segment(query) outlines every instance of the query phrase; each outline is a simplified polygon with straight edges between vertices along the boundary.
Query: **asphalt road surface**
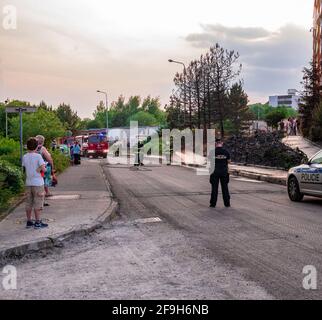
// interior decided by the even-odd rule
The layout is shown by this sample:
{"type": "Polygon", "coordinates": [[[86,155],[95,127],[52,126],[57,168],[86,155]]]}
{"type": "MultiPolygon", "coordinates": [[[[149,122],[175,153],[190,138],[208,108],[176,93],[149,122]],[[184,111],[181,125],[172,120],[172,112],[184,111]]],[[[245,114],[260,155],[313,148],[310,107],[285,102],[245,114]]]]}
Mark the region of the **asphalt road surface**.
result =
{"type": "Polygon", "coordinates": [[[0,292],[0,298],[47,299],[243,299],[322,299],[322,199],[307,198],[303,203],[291,203],[288,199],[285,187],[241,178],[231,178],[232,208],[224,208],[220,197],[217,209],[209,209],[210,187],[207,176],[198,176],[191,168],[150,166],[137,170],[125,165],[103,166],[114,194],[120,203],[120,216],[109,225],[88,237],[69,242],[64,248],[27,258],[17,263],[18,273],[18,290],[8,293],[0,292]],[[304,278],[303,268],[308,265],[316,266],[318,274],[318,289],[314,291],[304,290],[302,282],[304,278]]]}

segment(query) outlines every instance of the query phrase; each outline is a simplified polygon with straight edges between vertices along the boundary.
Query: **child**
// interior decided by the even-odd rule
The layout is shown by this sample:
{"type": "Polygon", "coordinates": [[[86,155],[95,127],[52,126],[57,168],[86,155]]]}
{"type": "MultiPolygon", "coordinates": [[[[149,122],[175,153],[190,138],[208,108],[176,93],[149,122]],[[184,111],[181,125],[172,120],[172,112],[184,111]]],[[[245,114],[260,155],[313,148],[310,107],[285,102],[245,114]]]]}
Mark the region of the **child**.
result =
{"type": "Polygon", "coordinates": [[[26,209],[27,221],[26,228],[31,228],[40,229],[48,227],[48,225],[42,222],[40,217],[43,206],[45,193],[44,190],[44,180],[40,172],[45,172],[46,166],[44,161],[41,155],[37,153],[38,141],[34,138],[30,138],[27,143],[28,152],[23,158],[22,164],[25,169],[26,175],[26,192],[27,196],[26,203],[26,209]],[[32,221],[32,209],[34,209],[35,217],[35,222],[32,221]]]}

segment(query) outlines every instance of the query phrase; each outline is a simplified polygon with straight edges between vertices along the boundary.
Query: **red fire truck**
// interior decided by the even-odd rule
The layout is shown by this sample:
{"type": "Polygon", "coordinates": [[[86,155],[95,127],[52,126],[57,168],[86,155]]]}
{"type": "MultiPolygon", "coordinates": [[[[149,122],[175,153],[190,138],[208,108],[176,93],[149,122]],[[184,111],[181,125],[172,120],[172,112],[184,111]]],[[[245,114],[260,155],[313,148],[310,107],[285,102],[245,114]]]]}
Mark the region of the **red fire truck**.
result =
{"type": "Polygon", "coordinates": [[[106,158],[108,153],[109,146],[107,137],[106,136],[106,129],[94,129],[90,130],[82,130],[77,132],[77,135],[68,137],[64,137],[59,139],[59,144],[62,144],[70,146],[76,141],[81,145],[82,152],[82,156],[96,158],[101,157],[106,158]]]}
{"type": "Polygon", "coordinates": [[[92,157],[96,158],[100,157],[107,158],[108,151],[109,147],[108,142],[106,135],[106,133],[100,132],[101,133],[96,133],[88,135],[88,144],[87,153],[88,157],[92,157]]]}

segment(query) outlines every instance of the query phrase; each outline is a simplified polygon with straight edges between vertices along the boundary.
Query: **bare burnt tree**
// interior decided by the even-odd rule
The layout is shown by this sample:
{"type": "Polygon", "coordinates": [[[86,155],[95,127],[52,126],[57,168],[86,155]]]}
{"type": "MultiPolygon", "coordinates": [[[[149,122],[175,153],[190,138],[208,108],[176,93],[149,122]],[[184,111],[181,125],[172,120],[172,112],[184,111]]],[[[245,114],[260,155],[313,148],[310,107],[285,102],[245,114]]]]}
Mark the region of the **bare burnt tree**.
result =
{"type": "Polygon", "coordinates": [[[210,69],[210,74],[213,93],[213,97],[215,100],[215,108],[219,124],[222,138],[225,134],[224,127],[224,121],[227,116],[227,99],[226,101],[227,93],[233,80],[240,74],[242,65],[239,65],[237,69],[235,66],[239,58],[239,54],[233,51],[228,51],[216,44],[215,46],[210,49],[210,62],[211,60],[210,69]]]}
{"type": "MultiPolygon", "coordinates": [[[[224,124],[225,120],[229,119],[230,105],[228,100],[229,96],[229,92],[233,82],[239,75],[241,70],[241,65],[238,65],[239,54],[234,51],[227,51],[217,44],[210,48],[209,52],[202,56],[197,60],[191,61],[183,73],[178,73],[175,75],[174,82],[176,89],[175,93],[171,97],[170,106],[175,106],[180,109],[184,119],[182,124],[177,123],[179,127],[201,128],[205,129],[219,126],[221,134],[224,138],[225,133],[224,124]]],[[[176,121],[171,119],[172,126],[176,121]]]]}

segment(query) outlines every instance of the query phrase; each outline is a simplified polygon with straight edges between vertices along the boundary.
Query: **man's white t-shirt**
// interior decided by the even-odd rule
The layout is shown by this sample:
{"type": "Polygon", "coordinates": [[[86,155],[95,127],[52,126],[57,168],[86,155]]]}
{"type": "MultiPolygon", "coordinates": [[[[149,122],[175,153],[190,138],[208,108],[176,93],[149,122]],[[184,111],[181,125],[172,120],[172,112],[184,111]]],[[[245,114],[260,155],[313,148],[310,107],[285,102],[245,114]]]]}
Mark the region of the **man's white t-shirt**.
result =
{"type": "Polygon", "coordinates": [[[24,155],[23,159],[22,164],[25,168],[26,172],[26,186],[43,186],[44,184],[44,180],[40,173],[36,170],[41,166],[45,164],[45,163],[41,155],[37,153],[28,153],[24,155]]]}

